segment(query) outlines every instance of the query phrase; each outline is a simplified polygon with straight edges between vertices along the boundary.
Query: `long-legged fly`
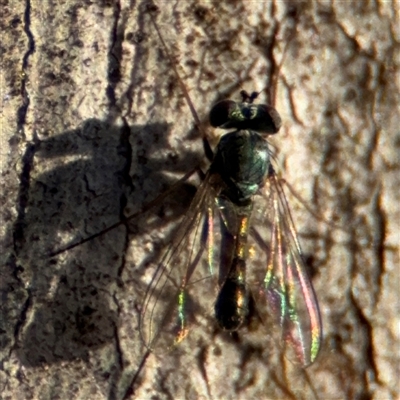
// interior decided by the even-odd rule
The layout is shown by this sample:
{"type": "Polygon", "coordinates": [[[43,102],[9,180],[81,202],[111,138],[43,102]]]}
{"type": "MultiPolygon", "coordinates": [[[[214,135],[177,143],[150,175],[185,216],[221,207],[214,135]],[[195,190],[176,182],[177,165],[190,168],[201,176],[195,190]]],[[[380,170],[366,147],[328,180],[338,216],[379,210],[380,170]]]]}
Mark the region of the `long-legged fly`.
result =
{"type": "Polygon", "coordinates": [[[146,293],[140,319],[140,329],[143,340],[149,350],[166,350],[181,342],[189,333],[196,321],[196,312],[214,308],[215,317],[222,330],[233,331],[239,329],[249,315],[249,302],[252,295],[258,314],[261,318],[268,334],[272,331],[282,344],[288,357],[304,366],[311,364],[316,358],[320,348],[322,329],[318,305],[312,285],[308,277],[294,226],[282,187],[272,166],[267,136],[278,132],[281,126],[281,119],[277,111],[270,105],[253,104],[258,93],[249,94],[242,90],[242,102],[224,100],[213,106],[209,116],[211,126],[231,130],[221,136],[210,167],[189,208],[172,242],[159,263],[146,293]]]}
{"type": "MultiPolygon", "coordinates": [[[[271,163],[271,156],[267,140],[268,136],[277,133],[281,126],[281,119],[274,107],[264,104],[253,104],[259,93],[254,92],[250,94],[242,90],[242,101],[224,100],[212,106],[209,116],[210,125],[228,132],[222,135],[213,154],[206,137],[203,133],[206,154],[212,161],[203,181],[182,221],[172,242],[155,268],[155,273],[145,294],[140,317],[140,329],[142,338],[149,351],[165,351],[180,343],[195,325],[198,313],[214,309],[214,314],[220,328],[227,331],[235,331],[243,325],[249,316],[249,305],[252,300],[268,334],[272,334],[282,346],[287,357],[303,366],[311,364],[316,358],[321,347],[322,328],[319,310],[314,290],[308,276],[294,225],[283,189],[271,163]]],[[[172,66],[179,81],[197,125],[199,120],[173,61],[172,66]]],[[[168,49],[152,16],[153,24],[168,56],[168,49]]]]}

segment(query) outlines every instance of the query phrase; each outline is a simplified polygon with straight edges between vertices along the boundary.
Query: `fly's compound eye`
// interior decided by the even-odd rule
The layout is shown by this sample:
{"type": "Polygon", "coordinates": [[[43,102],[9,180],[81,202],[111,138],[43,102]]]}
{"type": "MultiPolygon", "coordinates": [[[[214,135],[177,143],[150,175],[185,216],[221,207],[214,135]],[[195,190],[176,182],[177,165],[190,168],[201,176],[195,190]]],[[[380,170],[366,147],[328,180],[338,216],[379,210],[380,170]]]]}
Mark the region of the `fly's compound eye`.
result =
{"type": "Polygon", "coordinates": [[[232,119],[231,115],[235,108],[237,108],[237,102],[230,100],[223,100],[214,105],[211,110],[209,114],[209,121],[211,126],[224,128],[224,125],[232,119]]]}
{"type": "Polygon", "coordinates": [[[271,106],[267,105],[257,105],[257,111],[256,115],[252,120],[252,127],[249,129],[253,129],[258,132],[263,133],[274,134],[278,132],[282,125],[282,121],[280,116],[276,109],[271,106]]]}

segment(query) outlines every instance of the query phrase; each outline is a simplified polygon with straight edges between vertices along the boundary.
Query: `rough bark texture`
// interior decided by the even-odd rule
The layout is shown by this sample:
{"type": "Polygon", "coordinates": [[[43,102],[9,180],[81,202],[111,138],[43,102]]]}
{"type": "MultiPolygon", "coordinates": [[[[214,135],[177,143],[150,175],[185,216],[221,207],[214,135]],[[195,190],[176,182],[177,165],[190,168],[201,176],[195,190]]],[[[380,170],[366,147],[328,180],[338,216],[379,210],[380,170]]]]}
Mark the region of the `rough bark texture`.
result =
{"type": "Polygon", "coordinates": [[[2,218],[0,398],[4,399],[241,398],[295,399],[300,398],[392,399],[398,395],[399,381],[399,150],[399,4],[395,2],[280,2],[242,1],[217,3],[194,1],[158,3],[157,21],[202,121],[206,121],[209,105],[223,97],[238,98],[239,89],[259,90],[271,84],[271,74],[276,74],[286,44],[286,55],[279,74],[276,106],[285,122],[279,135],[270,140],[276,148],[278,170],[320,219],[310,214],[301,203],[289,197],[303,249],[314,272],[313,281],[319,301],[324,325],[324,345],[319,359],[305,371],[293,371],[291,364],[274,356],[275,345],[267,340],[268,330],[258,332],[258,341],[249,340],[255,335],[240,331],[236,342],[214,328],[212,312],[199,322],[198,334],[166,356],[149,355],[139,375],[133,380],[145,350],[137,328],[140,303],[152,272],[147,267],[164,249],[191,196],[191,185],[182,186],[164,205],[104,235],[53,258],[48,253],[98,232],[144,205],[204,159],[200,140],[177,80],[142,1],[3,1],[1,23],[1,214],[2,218]]]}

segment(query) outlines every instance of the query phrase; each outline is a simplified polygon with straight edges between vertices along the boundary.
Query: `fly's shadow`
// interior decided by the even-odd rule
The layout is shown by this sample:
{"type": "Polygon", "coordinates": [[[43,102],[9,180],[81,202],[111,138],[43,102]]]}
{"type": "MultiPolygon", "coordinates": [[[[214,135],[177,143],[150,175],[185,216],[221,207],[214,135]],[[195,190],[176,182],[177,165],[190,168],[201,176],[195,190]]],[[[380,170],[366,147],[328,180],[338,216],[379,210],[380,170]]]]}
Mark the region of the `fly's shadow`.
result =
{"type": "MultiPolygon", "coordinates": [[[[138,210],[142,205],[143,197],[134,194],[145,191],[148,198],[155,198],[160,191],[172,185],[176,181],[169,173],[181,174],[189,164],[198,158],[190,152],[179,159],[166,160],[159,156],[158,148],[168,145],[164,142],[170,128],[167,123],[155,123],[144,126],[118,127],[103,121],[93,119],[85,122],[80,128],[37,142],[31,158],[32,167],[43,171],[30,181],[27,199],[20,197],[20,208],[24,209],[14,229],[16,259],[9,260],[10,267],[29,278],[28,297],[20,300],[25,302],[26,311],[18,326],[23,330],[18,348],[18,356],[26,366],[34,366],[78,358],[87,359],[89,351],[112,341],[118,322],[118,313],[113,298],[115,282],[122,286],[121,275],[125,266],[124,254],[129,242],[140,230],[133,225],[120,226],[108,233],[52,258],[47,255],[68,244],[76,243],[123,218],[128,196],[130,208],[138,210]],[[140,150],[145,138],[153,133],[157,139],[152,145],[146,143],[146,151],[140,150]],[[133,179],[129,176],[133,157],[137,160],[133,179]],[[23,319],[33,306],[33,319],[29,322],[23,319]],[[146,177],[158,184],[148,185],[146,177]]],[[[194,189],[190,184],[183,184],[178,191],[179,201],[164,202],[156,211],[161,218],[147,220],[149,214],[142,214],[139,223],[151,229],[161,229],[163,224],[170,222],[182,214],[182,208],[190,202],[194,189]],[[167,221],[163,218],[163,214],[168,214],[167,221]]]]}
{"type": "MultiPolygon", "coordinates": [[[[87,360],[90,351],[116,341],[116,333],[119,322],[117,291],[124,287],[122,276],[125,268],[135,269],[136,265],[126,263],[125,254],[129,241],[142,232],[142,226],[156,231],[183,214],[195,190],[189,183],[180,186],[173,199],[152,210],[160,217],[150,221],[149,214],[143,214],[139,221],[123,224],[110,232],[55,257],[49,256],[124,219],[124,215],[140,210],[145,202],[153,199],[176,181],[175,176],[182,176],[188,168],[196,166],[201,155],[189,150],[178,157],[161,151],[170,147],[167,139],[172,127],[160,118],[136,125],[132,103],[127,106],[131,122],[121,115],[125,106],[116,102],[128,102],[137,95],[137,82],[141,80],[142,67],[148,60],[146,39],[137,43],[137,58],[132,61],[130,79],[132,83],[124,94],[117,97],[116,90],[122,79],[120,72],[123,57],[122,46],[124,34],[131,29],[127,18],[120,20],[118,35],[110,37],[112,45],[108,54],[108,84],[106,92],[108,110],[104,120],[94,118],[85,120],[78,129],[62,131],[56,128],[56,122],[68,114],[68,96],[58,96],[65,83],[60,72],[58,80],[49,80],[47,74],[42,75],[41,88],[54,88],[56,98],[44,98],[47,109],[36,111],[43,119],[44,127],[22,156],[22,168],[17,205],[17,218],[7,235],[14,244],[13,252],[6,261],[6,268],[1,284],[3,304],[1,320],[5,322],[2,340],[5,348],[13,345],[23,366],[32,367],[78,359],[87,360]]],[[[63,52],[65,72],[68,77],[74,69],[65,61],[69,52],[63,52]]],[[[137,30],[144,30],[145,20],[140,14],[137,21],[137,30]]],[[[71,30],[77,38],[82,30],[78,26],[71,30]]],[[[94,50],[98,51],[97,41],[86,43],[88,48],[92,42],[94,50]]],[[[150,257],[159,257],[156,249],[150,257]]],[[[86,59],[84,64],[89,66],[92,60],[86,59]]],[[[138,296],[134,286],[133,294],[138,296]]]]}

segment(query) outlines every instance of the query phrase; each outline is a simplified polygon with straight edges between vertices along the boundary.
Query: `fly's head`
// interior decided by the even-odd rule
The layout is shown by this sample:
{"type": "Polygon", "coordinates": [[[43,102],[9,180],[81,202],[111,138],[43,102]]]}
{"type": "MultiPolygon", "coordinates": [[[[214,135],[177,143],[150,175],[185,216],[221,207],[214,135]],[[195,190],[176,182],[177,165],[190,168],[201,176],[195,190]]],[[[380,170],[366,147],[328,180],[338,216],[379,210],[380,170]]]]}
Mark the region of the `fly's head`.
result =
{"type": "Polygon", "coordinates": [[[277,133],[282,125],[281,117],[275,108],[266,104],[253,104],[254,99],[259,95],[256,91],[249,95],[245,90],[241,91],[242,102],[236,102],[232,100],[223,100],[215,104],[212,108],[209,114],[209,118],[210,124],[214,127],[218,127],[224,129],[246,129],[269,135],[277,133]]]}

